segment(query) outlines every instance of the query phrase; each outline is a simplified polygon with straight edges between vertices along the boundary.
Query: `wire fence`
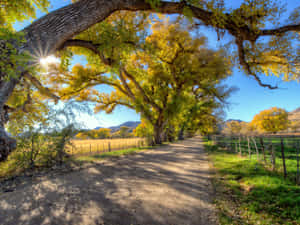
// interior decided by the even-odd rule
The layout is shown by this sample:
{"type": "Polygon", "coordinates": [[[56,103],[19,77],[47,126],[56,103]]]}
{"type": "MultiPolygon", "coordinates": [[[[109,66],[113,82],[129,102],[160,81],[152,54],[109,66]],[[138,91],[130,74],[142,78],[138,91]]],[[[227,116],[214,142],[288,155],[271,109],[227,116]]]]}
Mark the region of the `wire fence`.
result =
{"type": "Polygon", "coordinates": [[[300,151],[300,136],[282,135],[247,136],[227,136],[215,135],[210,138],[215,146],[216,145],[220,148],[237,154],[239,157],[245,156],[249,157],[249,160],[256,160],[264,165],[266,169],[270,169],[271,171],[280,173],[285,179],[290,179],[300,185],[299,157],[300,151]]]}

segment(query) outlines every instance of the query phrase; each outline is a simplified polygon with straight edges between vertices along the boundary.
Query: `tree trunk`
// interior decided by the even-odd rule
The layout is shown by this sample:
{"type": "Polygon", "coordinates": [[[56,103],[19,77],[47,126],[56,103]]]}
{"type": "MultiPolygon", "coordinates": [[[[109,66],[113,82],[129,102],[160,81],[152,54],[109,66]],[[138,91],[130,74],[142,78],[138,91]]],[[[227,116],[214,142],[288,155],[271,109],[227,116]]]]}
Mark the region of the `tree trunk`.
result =
{"type": "MultiPolygon", "coordinates": [[[[26,42],[21,45],[23,46],[15,46],[18,52],[21,53],[25,51],[29,53],[34,61],[28,62],[29,65],[34,65],[38,63],[40,59],[49,55],[54,54],[57,50],[61,49],[66,41],[72,39],[73,37],[97,23],[101,22],[114,12],[122,10],[139,11],[139,10],[143,11],[147,10],[149,11],[165,13],[165,14],[182,13],[184,8],[182,4],[174,2],[162,2],[157,8],[153,9],[150,4],[143,0],[81,0],[52,12],[42,17],[34,22],[23,30],[22,31],[25,35],[26,42]]],[[[12,93],[16,85],[22,77],[22,75],[17,79],[11,79],[6,81],[2,78],[6,75],[0,66],[0,152],[0,161],[4,161],[12,150],[16,149],[16,141],[8,136],[4,129],[5,120],[2,118],[6,113],[4,109],[5,104],[12,93]]],[[[211,14],[201,10],[193,9],[200,19],[209,19],[211,14]]],[[[21,75],[27,72],[22,69],[18,68],[21,75]]]]}
{"type": "MultiPolygon", "coordinates": [[[[5,124],[8,120],[8,114],[3,102],[2,106],[0,103],[0,162],[5,161],[8,156],[16,147],[16,140],[8,136],[8,135],[5,130],[5,124]]],[[[0,102],[2,100],[1,98],[0,102]]],[[[1,86],[1,82],[0,85],[1,86]]],[[[1,90],[1,87],[0,88],[1,90]]]]}
{"type": "MultiPolygon", "coordinates": [[[[178,140],[184,140],[184,127],[182,127],[179,132],[178,135],[178,140]]],[[[208,134],[208,140],[210,140],[210,136],[208,134]]]]}
{"type": "MultiPolygon", "coordinates": [[[[213,13],[204,9],[195,7],[183,1],[177,2],[170,2],[162,1],[155,7],[153,7],[145,0],[81,0],[74,3],[54,11],[44,16],[27,27],[21,32],[24,32],[26,41],[23,45],[16,47],[19,53],[26,51],[31,54],[35,61],[27,63],[33,65],[38,63],[40,58],[45,57],[54,53],[62,47],[65,42],[93,25],[102,21],[115,11],[125,10],[134,11],[145,11],[158,12],[166,14],[183,14],[187,6],[192,12],[194,17],[204,22],[204,24],[228,30],[232,35],[236,36],[242,33],[246,40],[256,41],[257,37],[257,32],[253,32],[247,25],[238,27],[230,17],[226,17],[225,24],[215,24],[215,17],[213,13]]],[[[9,137],[5,131],[4,126],[4,121],[0,118],[0,161],[5,160],[10,152],[16,147],[16,141],[9,137]]],[[[1,67],[0,70],[0,116],[4,115],[4,106],[12,92],[19,79],[12,79],[8,81],[4,81],[1,77],[1,67]]],[[[275,30],[262,30],[260,35],[274,35],[277,33],[283,33],[289,30],[293,30],[293,27],[287,29],[275,30]]]]}
{"type": "Polygon", "coordinates": [[[159,145],[162,144],[162,135],[163,127],[160,125],[155,125],[154,128],[154,140],[155,144],[159,145]]]}

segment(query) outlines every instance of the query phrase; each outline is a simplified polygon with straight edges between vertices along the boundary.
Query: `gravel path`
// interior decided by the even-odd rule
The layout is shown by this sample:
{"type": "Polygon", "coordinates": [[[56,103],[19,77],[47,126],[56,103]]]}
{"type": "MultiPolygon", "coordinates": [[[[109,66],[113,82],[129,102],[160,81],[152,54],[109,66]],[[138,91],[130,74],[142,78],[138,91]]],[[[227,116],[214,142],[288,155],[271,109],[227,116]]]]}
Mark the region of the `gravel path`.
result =
{"type": "Polygon", "coordinates": [[[0,224],[25,225],[56,224],[58,225],[75,224],[138,225],[210,225],[217,224],[217,219],[212,200],[213,193],[209,177],[209,168],[206,155],[204,151],[199,138],[194,138],[177,143],[117,159],[113,159],[94,164],[84,169],[54,176],[46,175],[40,180],[28,182],[24,185],[19,185],[14,191],[0,194],[0,224]]]}

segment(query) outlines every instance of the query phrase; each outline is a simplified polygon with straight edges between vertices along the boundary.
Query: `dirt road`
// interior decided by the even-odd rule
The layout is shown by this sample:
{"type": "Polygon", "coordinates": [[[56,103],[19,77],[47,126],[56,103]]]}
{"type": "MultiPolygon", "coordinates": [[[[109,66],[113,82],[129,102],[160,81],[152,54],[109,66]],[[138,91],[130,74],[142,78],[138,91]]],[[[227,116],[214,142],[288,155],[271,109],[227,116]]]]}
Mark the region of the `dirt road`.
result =
{"type": "Polygon", "coordinates": [[[54,176],[47,175],[38,181],[28,182],[24,185],[19,185],[14,191],[6,193],[0,193],[0,224],[25,225],[55,224],[59,225],[68,224],[95,224],[118,225],[212,225],[217,223],[214,207],[211,202],[213,193],[209,177],[209,166],[199,138],[194,138],[179,143],[166,146],[117,159],[108,160],[77,171],[54,176]]]}

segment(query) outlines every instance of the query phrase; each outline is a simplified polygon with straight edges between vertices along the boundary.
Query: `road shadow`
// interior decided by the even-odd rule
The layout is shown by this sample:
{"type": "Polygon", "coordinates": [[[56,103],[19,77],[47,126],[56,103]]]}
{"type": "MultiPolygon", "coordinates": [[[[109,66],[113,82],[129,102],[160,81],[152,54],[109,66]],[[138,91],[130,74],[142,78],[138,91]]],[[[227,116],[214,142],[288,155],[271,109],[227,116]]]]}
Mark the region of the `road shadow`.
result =
{"type": "Polygon", "coordinates": [[[27,184],[10,193],[0,193],[0,224],[23,224],[96,224],[129,225],[137,224],[148,225],[170,224],[175,225],[189,224],[202,225],[217,224],[215,212],[212,202],[212,189],[209,176],[209,169],[205,153],[198,138],[194,138],[179,143],[121,158],[94,164],[82,170],[59,175],[55,177],[50,175],[41,181],[27,184]]]}

